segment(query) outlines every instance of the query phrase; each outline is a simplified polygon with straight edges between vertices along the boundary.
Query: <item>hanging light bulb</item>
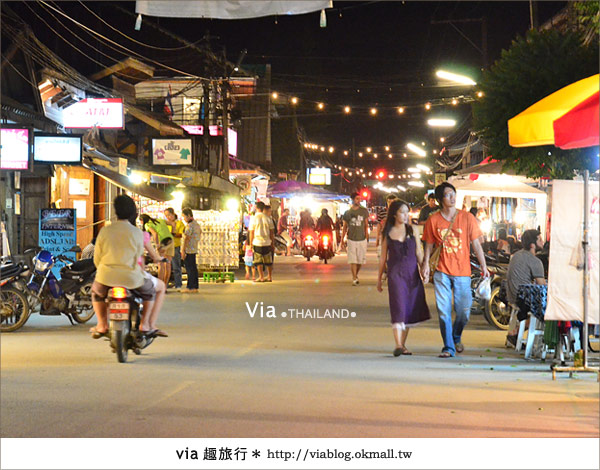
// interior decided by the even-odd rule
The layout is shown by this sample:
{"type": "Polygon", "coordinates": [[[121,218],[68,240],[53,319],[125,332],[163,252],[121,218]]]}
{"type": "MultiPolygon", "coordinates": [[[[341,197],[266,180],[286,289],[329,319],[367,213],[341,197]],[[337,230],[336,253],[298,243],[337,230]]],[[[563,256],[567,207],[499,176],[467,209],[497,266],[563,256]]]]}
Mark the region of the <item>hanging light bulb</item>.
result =
{"type": "Polygon", "coordinates": [[[390,147],[389,146],[385,146],[385,151],[389,151],[390,149],[390,147]]]}
{"type": "Polygon", "coordinates": [[[376,159],[378,158],[378,154],[376,153],[372,156],[376,159]]]}
{"type": "Polygon", "coordinates": [[[325,28],[327,25],[327,21],[326,16],[325,9],[322,9],[320,15],[320,23],[319,23],[321,28],[325,28]]]}
{"type": "Polygon", "coordinates": [[[389,155],[388,153],[388,158],[392,159],[393,157],[394,156],[390,153],[389,155]]]}
{"type": "Polygon", "coordinates": [[[370,114],[372,115],[376,115],[377,113],[377,109],[375,108],[371,108],[370,110],[370,114]]]}
{"type": "Polygon", "coordinates": [[[351,110],[349,106],[345,106],[344,108],[344,112],[347,114],[349,114],[351,110]]]}
{"type": "Polygon", "coordinates": [[[346,150],[343,152],[345,156],[348,156],[348,151],[346,150]]]}
{"type": "Polygon", "coordinates": [[[373,150],[372,149],[371,147],[367,147],[366,149],[367,153],[369,153],[373,150]]]}
{"type": "Polygon", "coordinates": [[[426,110],[430,110],[431,108],[431,103],[426,103],[425,108],[426,110]]]}
{"type": "Polygon", "coordinates": [[[272,96],[272,99],[276,99],[278,98],[278,94],[277,92],[273,92],[271,96],[272,96]]]}
{"type": "Polygon", "coordinates": [[[317,104],[318,109],[323,110],[324,108],[324,103],[318,103],[318,106],[317,104]]]}
{"type": "Polygon", "coordinates": [[[404,107],[398,107],[397,110],[399,114],[403,114],[404,112],[404,107]]]}
{"type": "Polygon", "coordinates": [[[453,99],[452,100],[452,105],[456,105],[455,106],[458,104],[458,100],[455,98],[453,99]]]}
{"type": "Polygon", "coordinates": [[[298,103],[298,98],[296,97],[292,97],[291,99],[291,103],[295,105],[296,104],[298,103]]]}
{"type": "Polygon", "coordinates": [[[358,155],[361,159],[363,157],[363,153],[361,152],[359,152],[358,155]]]}

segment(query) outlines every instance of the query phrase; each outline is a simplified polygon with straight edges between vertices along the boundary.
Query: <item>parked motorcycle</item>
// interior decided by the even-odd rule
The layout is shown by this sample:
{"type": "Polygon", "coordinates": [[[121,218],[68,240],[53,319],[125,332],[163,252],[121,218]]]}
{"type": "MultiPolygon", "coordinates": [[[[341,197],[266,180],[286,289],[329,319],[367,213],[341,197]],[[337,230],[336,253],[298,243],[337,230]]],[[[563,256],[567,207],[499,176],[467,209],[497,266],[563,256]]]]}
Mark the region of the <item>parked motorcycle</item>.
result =
{"type": "Polygon", "coordinates": [[[324,264],[327,264],[329,259],[333,258],[334,256],[333,244],[332,235],[326,232],[319,234],[319,241],[317,253],[319,259],[324,261],[324,264]]]}
{"type": "Polygon", "coordinates": [[[108,307],[108,314],[109,326],[108,335],[112,352],[116,353],[118,362],[123,363],[127,361],[128,355],[128,351],[131,350],[137,355],[141,354],[141,350],[149,346],[157,336],[151,333],[144,333],[139,331],[143,306],[142,299],[138,297],[132,292],[125,288],[121,287],[114,287],[109,290],[107,299],[108,307]]]}
{"type": "MultiPolygon", "coordinates": [[[[72,324],[87,322],[94,314],[91,298],[91,287],[97,270],[91,258],[75,262],[63,255],[53,256],[49,251],[39,249],[33,258],[31,276],[27,286],[27,292],[31,311],[38,309],[41,315],[56,315],[65,314],[72,324]],[[53,274],[52,268],[58,260],[66,264],[60,271],[61,278],[60,282],[53,274]]],[[[71,248],[71,252],[80,252],[79,246],[71,248]]]]}
{"type": "Polygon", "coordinates": [[[10,332],[15,331],[25,324],[30,314],[30,309],[26,290],[25,280],[29,273],[29,269],[25,264],[21,263],[16,264],[9,261],[0,265],[0,332],[10,332]]]}
{"type": "Polygon", "coordinates": [[[508,330],[510,318],[511,310],[506,297],[506,290],[503,284],[507,275],[507,265],[498,262],[493,258],[486,255],[486,264],[491,276],[491,296],[489,300],[481,299],[475,295],[475,291],[482,279],[480,266],[476,258],[471,257],[471,285],[474,302],[472,309],[477,310],[482,309],[484,317],[489,324],[500,330],[508,330]]]}

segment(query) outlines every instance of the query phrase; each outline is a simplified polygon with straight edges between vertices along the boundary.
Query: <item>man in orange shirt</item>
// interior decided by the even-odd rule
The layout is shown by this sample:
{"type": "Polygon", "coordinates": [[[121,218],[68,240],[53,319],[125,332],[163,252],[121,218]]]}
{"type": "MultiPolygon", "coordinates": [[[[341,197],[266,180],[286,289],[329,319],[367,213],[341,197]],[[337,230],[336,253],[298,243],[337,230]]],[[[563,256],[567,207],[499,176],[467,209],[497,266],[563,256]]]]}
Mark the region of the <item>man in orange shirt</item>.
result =
{"type": "Polygon", "coordinates": [[[456,188],[446,181],[435,188],[435,196],[440,206],[440,211],[432,214],[427,220],[423,235],[426,246],[421,271],[424,279],[428,281],[430,273],[429,261],[434,245],[442,245],[440,257],[433,279],[441,334],[444,342],[444,347],[439,357],[445,358],[454,357],[456,352],[462,353],[464,349],[461,339],[462,332],[468,321],[472,302],[471,285],[470,246],[471,242],[481,267],[483,277],[488,277],[489,273],[479,238],[482,235],[475,217],[470,213],[456,208],[456,188]],[[454,298],[455,321],[452,325],[452,302],[454,298]]]}

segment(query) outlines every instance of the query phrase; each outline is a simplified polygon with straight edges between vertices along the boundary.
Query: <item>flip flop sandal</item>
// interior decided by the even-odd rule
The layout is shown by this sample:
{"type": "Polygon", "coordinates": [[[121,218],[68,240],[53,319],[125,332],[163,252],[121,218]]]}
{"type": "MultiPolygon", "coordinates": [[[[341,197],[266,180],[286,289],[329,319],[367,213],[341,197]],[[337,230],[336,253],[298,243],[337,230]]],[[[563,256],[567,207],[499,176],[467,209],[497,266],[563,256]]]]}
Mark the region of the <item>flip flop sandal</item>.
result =
{"type": "Polygon", "coordinates": [[[89,330],[93,339],[99,339],[103,337],[108,337],[108,330],[104,332],[100,332],[94,327],[89,330]]]}
{"type": "Polygon", "coordinates": [[[440,358],[450,358],[454,357],[448,352],[446,351],[441,353],[437,356],[440,358]]]}

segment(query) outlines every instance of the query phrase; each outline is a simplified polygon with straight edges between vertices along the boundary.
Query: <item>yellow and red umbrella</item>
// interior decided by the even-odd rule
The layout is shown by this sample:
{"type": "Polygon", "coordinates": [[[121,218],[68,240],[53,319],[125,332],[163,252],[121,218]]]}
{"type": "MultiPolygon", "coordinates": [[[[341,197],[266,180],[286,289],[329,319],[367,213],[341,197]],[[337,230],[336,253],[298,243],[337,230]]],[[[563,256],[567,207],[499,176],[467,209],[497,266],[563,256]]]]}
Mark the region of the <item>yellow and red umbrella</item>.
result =
{"type": "Polygon", "coordinates": [[[558,125],[561,148],[579,148],[579,143],[586,144],[590,141],[598,143],[598,108],[596,95],[596,126],[578,127],[579,118],[593,112],[593,104],[586,102],[599,92],[600,76],[597,74],[569,85],[555,92],[539,101],[508,121],[509,144],[514,147],[525,147],[545,145],[557,145],[555,131],[554,122],[568,113],[573,112],[573,114],[558,125]]]}
{"type": "Polygon", "coordinates": [[[558,119],[554,121],[553,126],[555,138],[555,145],[560,148],[567,149],[581,148],[599,145],[599,140],[600,92],[596,93],[581,103],[572,110],[568,112],[558,119]]]}

